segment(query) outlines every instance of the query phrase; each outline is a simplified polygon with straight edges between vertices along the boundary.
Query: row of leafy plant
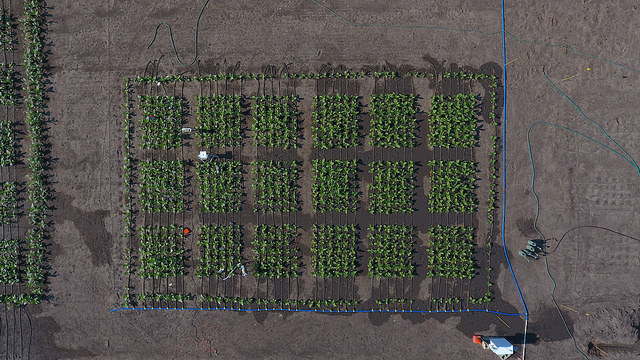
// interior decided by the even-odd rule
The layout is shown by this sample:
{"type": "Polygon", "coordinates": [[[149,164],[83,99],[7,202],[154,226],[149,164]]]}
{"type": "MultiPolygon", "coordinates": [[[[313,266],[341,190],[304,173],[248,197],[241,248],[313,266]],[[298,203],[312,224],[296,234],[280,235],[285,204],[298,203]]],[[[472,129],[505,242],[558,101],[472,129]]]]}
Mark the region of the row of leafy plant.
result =
{"type": "Polygon", "coordinates": [[[447,148],[474,148],[477,142],[477,121],[475,117],[476,113],[476,103],[474,95],[458,94],[451,97],[440,95],[434,95],[431,99],[431,106],[429,114],[429,132],[428,137],[431,146],[447,148]]]}
{"type": "Polygon", "coordinates": [[[197,119],[196,136],[200,139],[199,146],[204,147],[238,147],[242,145],[242,114],[241,97],[238,95],[215,95],[217,96],[204,97],[198,96],[197,119]]]}
{"type": "Polygon", "coordinates": [[[20,277],[21,255],[20,243],[17,239],[3,238],[0,241],[0,284],[8,284],[10,285],[20,283],[20,277]]]}
{"type": "Polygon", "coordinates": [[[294,95],[288,96],[264,96],[252,97],[255,102],[252,106],[253,125],[252,129],[255,134],[256,146],[278,147],[282,147],[286,149],[298,147],[298,138],[299,134],[298,121],[298,117],[299,113],[297,109],[298,97],[294,95]]]}
{"type": "Polygon", "coordinates": [[[427,251],[428,267],[428,276],[433,277],[441,277],[461,279],[471,279],[475,274],[474,263],[472,258],[474,230],[470,227],[460,226],[448,226],[436,225],[429,228],[428,233],[430,241],[427,251]]]}
{"type": "Polygon", "coordinates": [[[358,300],[332,299],[321,299],[317,300],[305,299],[276,299],[234,297],[202,295],[200,297],[201,302],[206,303],[210,303],[220,305],[228,305],[241,307],[246,304],[256,304],[260,306],[278,306],[291,308],[300,307],[306,307],[311,309],[351,307],[358,305],[358,300]]]}
{"type": "Polygon", "coordinates": [[[476,199],[474,191],[476,178],[475,179],[476,168],[474,162],[461,160],[443,161],[432,160],[427,163],[430,168],[429,185],[430,186],[428,203],[430,212],[438,213],[449,212],[471,213],[476,211],[476,199]]]}
{"type": "Polygon", "coordinates": [[[371,115],[370,126],[371,145],[386,148],[391,148],[412,147],[416,146],[417,130],[416,107],[416,95],[410,94],[388,93],[379,95],[371,94],[370,113],[371,115]]]}
{"type": "Polygon", "coordinates": [[[200,278],[204,277],[213,276],[224,278],[233,276],[242,265],[242,242],[241,237],[243,228],[239,225],[209,225],[198,228],[199,236],[197,244],[200,248],[200,253],[199,264],[195,275],[200,278]]]}
{"type": "Polygon", "coordinates": [[[414,191],[416,186],[415,181],[415,166],[413,161],[380,161],[371,163],[369,172],[373,174],[373,180],[369,186],[369,200],[370,204],[369,211],[372,213],[409,213],[414,211],[414,191]]]}
{"type": "Polygon", "coordinates": [[[356,275],[357,271],[357,248],[356,250],[358,232],[355,225],[314,225],[312,227],[312,242],[311,246],[313,270],[312,275],[319,277],[352,277],[356,275]]]}
{"type": "Polygon", "coordinates": [[[270,211],[275,212],[290,212],[297,211],[299,207],[299,195],[297,181],[299,177],[299,170],[295,161],[290,162],[269,160],[267,161],[256,161],[252,163],[254,176],[254,182],[253,187],[256,193],[256,201],[254,210],[264,212],[270,211]]]}
{"type": "Polygon", "coordinates": [[[198,182],[201,210],[208,213],[223,213],[236,212],[240,211],[243,190],[242,187],[242,169],[241,162],[236,160],[231,160],[227,161],[219,161],[199,162],[196,166],[196,173],[198,182]]]}
{"type": "Polygon", "coordinates": [[[295,224],[285,224],[280,226],[268,225],[259,225],[255,227],[255,238],[253,242],[254,260],[254,272],[256,276],[261,277],[281,278],[286,277],[294,277],[298,276],[299,258],[300,257],[297,243],[299,235],[298,228],[295,224]]]}
{"type": "Polygon", "coordinates": [[[313,205],[315,211],[320,212],[329,212],[333,211],[346,213],[356,211],[358,196],[357,171],[357,165],[356,160],[336,160],[314,159],[312,163],[314,172],[312,189],[313,205]]]}
{"type": "Polygon", "coordinates": [[[8,225],[16,220],[18,215],[18,205],[17,186],[16,182],[2,182],[0,185],[0,224],[8,225]]]}
{"type": "Polygon", "coordinates": [[[168,161],[162,160],[143,160],[139,162],[140,170],[140,181],[139,185],[140,189],[139,200],[142,209],[147,212],[182,212],[184,209],[184,202],[183,198],[185,182],[185,174],[184,163],[179,160],[168,161]]]}
{"type": "Polygon", "coordinates": [[[185,101],[182,97],[167,96],[138,95],[139,107],[143,111],[143,116],[139,123],[140,130],[143,132],[141,146],[148,149],[174,149],[179,148],[182,144],[182,140],[181,127],[183,123],[183,115],[185,111],[185,101]]]}
{"type": "Polygon", "coordinates": [[[359,110],[359,96],[339,95],[323,95],[314,97],[313,108],[313,119],[314,123],[312,127],[313,135],[313,146],[320,149],[343,148],[349,148],[358,146],[359,130],[358,120],[359,110]]]}
{"type": "Polygon", "coordinates": [[[403,225],[370,225],[368,228],[369,234],[368,234],[370,246],[368,250],[369,255],[368,272],[369,276],[374,277],[396,277],[400,278],[413,277],[414,273],[413,251],[413,239],[414,227],[403,225]]]}
{"type": "Polygon", "coordinates": [[[185,275],[185,267],[186,251],[184,247],[184,236],[181,228],[175,225],[165,226],[156,226],[143,226],[138,229],[139,239],[139,258],[140,262],[139,275],[142,278],[152,278],[157,279],[171,277],[179,277],[185,275]]]}
{"type": "Polygon", "coordinates": [[[123,211],[124,223],[124,237],[128,242],[128,247],[124,250],[122,267],[123,266],[127,280],[124,289],[122,306],[129,306],[133,305],[133,300],[131,278],[134,272],[134,252],[133,243],[135,235],[135,224],[136,216],[135,208],[134,181],[135,177],[134,156],[133,152],[134,148],[133,121],[134,113],[131,99],[132,91],[131,82],[129,78],[125,78],[124,82],[123,91],[124,112],[123,113],[124,122],[123,135],[124,144],[123,173],[122,173],[124,185],[124,207],[123,211]]]}
{"type": "Polygon", "coordinates": [[[30,144],[28,154],[27,165],[29,172],[27,176],[27,187],[29,207],[28,212],[28,219],[31,228],[27,230],[25,239],[28,249],[25,259],[25,275],[30,294],[26,295],[30,303],[41,303],[46,289],[46,252],[45,237],[47,225],[47,214],[49,210],[49,177],[47,173],[48,154],[46,148],[45,104],[46,100],[45,64],[44,37],[45,19],[44,15],[45,9],[43,0],[24,0],[23,5],[24,12],[21,21],[25,52],[23,57],[24,75],[23,79],[24,103],[27,127],[27,134],[30,144]]]}

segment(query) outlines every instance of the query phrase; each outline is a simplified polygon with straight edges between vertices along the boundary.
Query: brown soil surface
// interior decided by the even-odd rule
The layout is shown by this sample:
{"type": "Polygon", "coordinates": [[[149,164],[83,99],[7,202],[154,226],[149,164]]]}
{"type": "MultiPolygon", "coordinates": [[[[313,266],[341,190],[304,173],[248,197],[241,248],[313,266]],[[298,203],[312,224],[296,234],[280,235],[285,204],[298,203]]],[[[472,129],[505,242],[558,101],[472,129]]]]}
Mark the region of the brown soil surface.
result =
{"type": "MultiPolygon", "coordinates": [[[[516,336],[524,331],[524,319],[486,314],[383,314],[245,313],[210,311],[108,311],[119,306],[124,282],[121,256],[128,243],[122,237],[122,79],[143,73],[149,62],[156,62],[158,74],[207,73],[239,65],[242,72],[264,72],[264,65],[288,66],[298,72],[317,72],[327,63],[358,69],[363,65],[408,64],[419,69],[431,69],[430,58],[475,68],[502,61],[501,24],[499,2],[456,1],[452,2],[378,1],[325,2],[329,7],[357,23],[420,25],[474,29],[488,34],[437,29],[360,27],[351,25],[310,1],[244,2],[225,0],[210,3],[200,22],[199,67],[180,68],[172,54],[167,30],[162,28],[152,49],[145,49],[158,22],[171,22],[179,53],[185,62],[192,61],[195,20],[202,4],[171,1],[142,2],[109,0],[104,2],[51,1],[48,38],[51,42],[50,139],[54,161],[54,200],[50,290],[51,300],[40,306],[4,311],[2,315],[0,353],[7,358],[57,359],[62,358],[207,358],[216,352],[222,358],[373,358],[494,359],[492,354],[471,343],[471,334],[516,336]]],[[[636,170],[619,157],[573,134],[540,125],[531,132],[536,167],[536,189],[542,202],[538,227],[549,237],[561,238],[565,232],[577,226],[594,225],[569,232],[549,258],[549,267],[557,283],[556,298],[579,347],[586,352],[590,342],[616,351],[610,358],[628,359],[638,353],[623,352],[637,341],[639,272],[636,210],[640,204],[640,181],[636,170]]],[[[507,191],[506,246],[530,312],[528,330],[540,339],[525,349],[529,358],[566,359],[579,357],[550,298],[551,286],[542,259],[528,263],[516,255],[536,233],[533,228],[535,204],[530,187],[531,175],[526,142],[527,127],[535,121],[547,121],[571,127],[603,141],[607,138],[544,80],[542,70],[593,119],[599,122],[632,156],[639,152],[640,134],[634,126],[639,80],[638,72],[562,48],[526,43],[507,37],[507,93],[507,191]]],[[[518,38],[565,45],[639,69],[638,4],[626,0],[608,6],[590,1],[546,1],[506,2],[507,30],[518,38]]],[[[492,265],[497,300],[490,308],[515,313],[523,309],[500,246],[493,246],[492,265]]],[[[308,229],[313,221],[308,204],[311,196],[303,194],[303,210],[296,220],[308,229]]],[[[427,147],[414,149],[413,158],[425,162],[429,153],[427,147]]],[[[432,90],[421,80],[413,81],[425,100],[432,90]]],[[[304,159],[315,155],[305,147],[288,157],[304,159]]],[[[362,152],[364,165],[379,156],[362,152]]],[[[418,188],[416,200],[424,205],[423,189],[418,188]]],[[[425,166],[419,168],[418,185],[426,175],[425,166]]],[[[10,0],[12,8],[20,10],[19,0],[10,0]]],[[[424,236],[416,249],[424,252],[424,236]]]]}

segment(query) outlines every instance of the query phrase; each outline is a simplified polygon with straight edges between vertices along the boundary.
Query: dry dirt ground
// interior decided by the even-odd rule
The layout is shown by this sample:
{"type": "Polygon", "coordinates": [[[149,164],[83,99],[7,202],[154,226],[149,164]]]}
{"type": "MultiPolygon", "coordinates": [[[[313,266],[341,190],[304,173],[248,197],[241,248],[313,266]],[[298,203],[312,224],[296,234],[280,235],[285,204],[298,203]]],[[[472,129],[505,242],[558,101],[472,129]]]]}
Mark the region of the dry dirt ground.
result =
{"type": "MultiPolygon", "coordinates": [[[[184,61],[192,61],[195,20],[202,3],[170,0],[84,2],[51,0],[48,38],[51,42],[51,141],[53,145],[55,193],[51,255],[51,301],[41,306],[3,313],[4,319],[24,324],[23,336],[0,345],[7,358],[57,359],[62,358],[208,358],[207,346],[215,348],[220,358],[371,358],[494,359],[493,355],[470,342],[472,333],[512,335],[524,332],[524,319],[505,316],[506,325],[490,314],[434,315],[332,315],[297,313],[261,313],[153,311],[108,313],[122,301],[116,296],[122,289],[121,254],[126,245],[122,237],[122,169],[121,79],[142,73],[147,62],[161,58],[162,73],[190,71],[176,64],[165,28],[151,49],[145,49],[158,22],[167,21],[172,25],[178,49],[184,61]]],[[[534,231],[535,202],[530,188],[531,174],[526,138],[528,126],[539,120],[568,126],[604,142],[607,138],[543,78],[543,71],[633,156],[640,156],[640,133],[635,128],[640,85],[639,4],[626,0],[606,5],[596,0],[507,1],[506,29],[517,38],[539,42],[535,44],[507,36],[507,209],[505,231],[508,251],[529,311],[528,331],[540,338],[525,349],[528,359],[579,359],[550,297],[552,286],[541,260],[528,263],[515,254],[529,239],[537,237],[534,231]],[[568,45],[594,56],[583,55],[566,48],[545,46],[544,42],[568,45]]],[[[222,0],[209,3],[200,23],[199,59],[208,64],[238,62],[245,72],[260,72],[264,65],[290,63],[298,71],[317,71],[325,63],[357,68],[365,64],[407,64],[426,68],[425,56],[476,68],[488,62],[502,63],[500,1],[393,1],[322,1],[330,8],[357,23],[437,26],[478,30],[473,32],[403,27],[382,28],[353,26],[309,0],[271,2],[222,0]]],[[[640,173],[623,159],[576,134],[539,124],[531,132],[541,210],[537,225],[546,236],[560,239],[566,231],[583,226],[567,233],[547,260],[557,283],[556,298],[580,349],[586,352],[591,341],[616,359],[638,358],[638,351],[629,351],[638,339],[639,250],[637,209],[640,205],[640,173]]],[[[496,286],[510,309],[524,310],[509,271],[503,264],[496,271],[496,286]]]]}

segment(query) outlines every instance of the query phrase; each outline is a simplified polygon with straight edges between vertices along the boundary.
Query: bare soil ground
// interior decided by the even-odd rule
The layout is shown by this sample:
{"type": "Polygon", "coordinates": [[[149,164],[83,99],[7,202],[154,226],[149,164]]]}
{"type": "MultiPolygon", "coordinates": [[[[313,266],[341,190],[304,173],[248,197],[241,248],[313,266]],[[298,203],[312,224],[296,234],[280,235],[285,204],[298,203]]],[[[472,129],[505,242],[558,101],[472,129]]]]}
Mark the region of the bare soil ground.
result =
{"type": "MultiPolygon", "coordinates": [[[[515,336],[524,331],[524,320],[487,314],[431,315],[264,313],[149,311],[108,313],[122,301],[116,296],[122,289],[121,257],[126,244],[122,238],[122,168],[121,79],[142,73],[148,61],[160,60],[160,73],[195,72],[179,66],[173,57],[167,30],[163,29],[152,49],[145,49],[158,22],[171,22],[179,53],[187,63],[192,60],[195,19],[202,4],[166,0],[153,2],[108,0],[104,2],[51,1],[49,30],[52,91],[50,100],[52,153],[54,157],[54,228],[51,250],[51,301],[41,306],[4,312],[2,332],[8,335],[0,344],[0,353],[9,358],[57,359],[62,358],[208,358],[215,351],[223,358],[405,358],[494,359],[493,355],[470,342],[470,335],[477,333],[515,336]]],[[[377,1],[325,2],[327,6],[357,23],[441,26],[477,30],[485,33],[436,29],[360,27],[351,25],[310,1],[244,2],[225,0],[210,3],[200,23],[199,57],[202,73],[213,71],[215,64],[240,65],[245,72],[262,72],[265,65],[289,64],[298,71],[317,71],[326,63],[356,68],[365,64],[429,66],[426,56],[476,68],[489,62],[502,63],[499,2],[455,1],[451,2],[377,1]]],[[[532,132],[532,146],[536,163],[536,189],[542,202],[538,226],[547,237],[563,238],[554,252],[549,255],[549,267],[558,284],[555,296],[580,348],[586,352],[590,343],[611,351],[609,358],[627,359],[636,357],[639,260],[638,219],[635,212],[640,204],[638,172],[624,160],[574,134],[539,125],[532,132]]],[[[532,44],[508,37],[507,42],[507,150],[507,185],[506,246],[529,310],[529,331],[540,338],[526,349],[528,358],[561,359],[579,358],[550,298],[552,285],[541,260],[528,263],[516,255],[529,239],[538,237],[533,228],[535,205],[530,186],[531,176],[526,139],[528,126],[538,120],[566,125],[603,141],[607,139],[543,78],[542,70],[589,115],[601,124],[632,156],[640,153],[640,135],[634,124],[640,81],[639,72],[563,48],[532,44]]],[[[594,1],[546,1],[506,2],[507,31],[521,39],[568,44],[587,53],[640,69],[639,6],[631,0],[608,5],[594,1]]],[[[496,267],[494,278],[503,309],[523,309],[508,268],[504,263],[496,267]]]]}

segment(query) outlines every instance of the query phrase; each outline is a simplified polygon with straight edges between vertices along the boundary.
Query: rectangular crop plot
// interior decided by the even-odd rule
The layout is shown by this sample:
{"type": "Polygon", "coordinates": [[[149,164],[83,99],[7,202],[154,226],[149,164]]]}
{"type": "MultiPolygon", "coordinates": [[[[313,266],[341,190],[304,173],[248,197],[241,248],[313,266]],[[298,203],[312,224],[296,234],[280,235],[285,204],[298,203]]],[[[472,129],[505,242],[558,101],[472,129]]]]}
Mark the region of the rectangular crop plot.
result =
{"type": "Polygon", "coordinates": [[[0,239],[0,284],[5,284],[10,285],[20,283],[20,248],[19,241],[15,239],[0,239]]]}
{"type": "Polygon", "coordinates": [[[15,102],[15,83],[16,73],[14,69],[14,63],[2,63],[0,66],[0,106],[14,106],[15,102]]]}
{"type": "Polygon", "coordinates": [[[299,256],[299,250],[297,246],[297,239],[299,235],[297,226],[293,224],[285,224],[281,226],[267,225],[259,225],[255,227],[255,240],[253,241],[254,261],[254,272],[256,276],[261,277],[281,278],[298,276],[299,256]]]}
{"type": "Polygon", "coordinates": [[[199,191],[199,203],[203,212],[214,213],[236,212],[240,211],[240,207],[242,196],[242,170],[240,161],[212,161],[208,162],[199,162],[196,166],[196,172],[199,191]]]}
{"type": "Polygon", "coordinates": [[[17,219],[17,187],[15,182],[2,182],[0,185],[0,224],[9,224],[17,219]]]}
{"type": "Polygon", "coordinates": [[[369,247],[368,252],[370,256],[368,267],[369,276],[374,277],[413,277],[414,270],[413,259],[413,235],[414,229],[412,226],[398,225],[371,225],[368,227],[369,235],[369,247]]]}
{"type": "Polygon", "coordinates": [[[299,206],[299,196],[297,186],[297,182],[299,173],[296,162],[272,161],[257,161],[252,163],[254,176],[254,182],[253,186],[256,193],[255,211],[290,212],[297,211],[299,206]]]}
{"type": "Polygon", "coordinates": [[[183,98],[171,96],[138,96],[139,103],[139,107],[143,112],[144,116],[139,122],[140,129],[143,133],[141,136],[142,141],[141,146],[150,149],[172,149],[179,148],[182,144],[181,128],[183,121],[183,117],[185,102],[183,98]]]}
{"type": "Polygon", "coordinates": [[[357,174],[357,167],[356,160],[334,160],[314,159],[313,162],[314,181],[312,189],[314,210],[318,212],[327,212],[331,211],[342,212],[355,212],[356,208],[358,195],[357,174]]]}
{"type": "Polygon", "coordinates": [[[172,161],[148,160],[144,160],[140,162],[140,188],[139,201],[143,210],[147,212],[179,212],[183,211],[184,176],[184,165],[182,161],[176,160],[172,161]]]}
{"type": "Polygon", "coordinates": [[[355,225],[313,225],[312,230],[312,243],[311,250],[313,255],[312,260],[313,268],[312,275],[319,277],[351,277],[356,275],[357,271],[356,259],[357,259],[356,247],[357,237],[357,230],[355,225]]]}
{"type": "Polygon", "coordinates": [[[371,145],[386,148],[391,148],[412,147],[416,146],[417,130],[416,107],[416,96],[412,94],[407,95],[396,93],[391,93],[379,95],[372,94],[370,107],[371,121],[371,128],[370,132],[371,140],[371,145]]]}
{"type": "Polygon", "coordinates": [[[373,174],[373,180],[369,187],[369,200],[370,204],[369,211],[372,213],[409,213],[414,211],[413,207],[414,199],[415,179],[414,172],[415,170],[413,161],[381,161],[371,163],[369,172],[373,174]]]}
{"type": "Polygon", "coordinates": [[[241,225],[224,225],[222,226],[213,225],[198,227],[199,239],[197,244],[200,248],[199,264],[195,275],[200,278],[211,276],[215,276],[225,278],[233,275],[240,265],[242,260],[241,254],[242,250],[241,229],[241,225]]]}
{"type": "Polygon", "coordinates": [[[475,273],[472,256],[473,240],[473,228],[461,226],[444,226],[438,225],[429,228],[428,234],[430,239],[428,250],[428,276],[433,277],[441,277],[463,279],[471,279],[475,273]]]}
{"type": "Polygon", "coordinates": [[[313,132],[313,146],[316,148],[326,149],[337,148],[350,148],[358,145],[359,130],[358,125],[358,117],[359,111],[358,96],[340,95],[323,95],[314,97],[313,110],[313,116],[314,124],[312,128],[313,132]]]}
{"type": "Polygon", "coordinates": [[[471,213],[477,210],[476,201],[474,191],[476,178],[475,177],[476,169],[475,164],[471,161],[453,160],[455,161],[437,161],[433,160],[428,162],[428,166],[431,167],[429,179],[430,184],[429,197],[428,201],[429,205],[429,211],[436,213],[450,212],[471,213]]]}
{"type": "Polygon", "coordinates": [[[13,122],[10,120],[0,120],[0,166],[10,166],[14,165],[15,161],[16,154],[14,141],[14,137],[13,122]]]}
{"type": "Polygon", "coordinates": [[[161,226],[148,226],[139,228],[140,246],[139,250],[140,256],[140,267],[139,276],[143,278],[161,278],[181,276],[185,275],[185,253],[183,237],[181,230],[178,226],[171,225],[167,227],[161,226]]]}
{"type": "Polygon", "coordinates": [[[254,103],[252,107],[253,125],[253,130],[255,134],[255,145],[259,146],[278,147],[287,149],[298,147],[297,141],[298,137],[298,117],[297,104],[298,100],[297,96],[292,95],[290,96],[265,96],[253,97],[254,103]]]}
{"type": "Polygon", "coordinates": [[[452,97],[441,95],[436,95],[431,98],[431,107],[429,113],[429,136],[430,145],[434,147],[453,148],[473,148],[477,142],[477,121],[475,117],[475,113],[476,101],[474,95],[458,94],[452,97]]]}
{"type": "Polygon", "coordinates": [[[242,118],[241,97],[237,95],[214,95],[216,96],[204,97],[198,96],[197,121],[198,125],[196,135],[200,140],[199,145],[203,147],[237,147],[242,145],[242,118]]]}

